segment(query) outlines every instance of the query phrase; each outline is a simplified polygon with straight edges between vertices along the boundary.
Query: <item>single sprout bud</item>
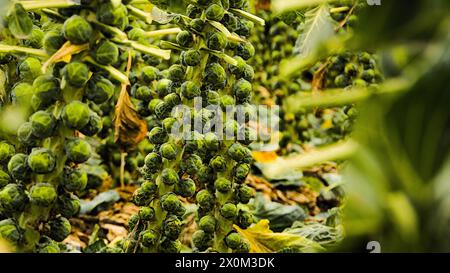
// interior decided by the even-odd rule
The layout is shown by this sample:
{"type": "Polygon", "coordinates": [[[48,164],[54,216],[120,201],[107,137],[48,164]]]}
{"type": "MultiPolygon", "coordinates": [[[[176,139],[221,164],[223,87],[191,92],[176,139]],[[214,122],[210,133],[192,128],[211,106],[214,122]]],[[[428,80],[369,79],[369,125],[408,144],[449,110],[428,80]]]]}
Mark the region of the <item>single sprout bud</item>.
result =
{"type": "Polygon", "coordinates": [[[171,133],[172,129],[177,123],[177,119],[172,117],[167,117],[169,118],[165,118],[162,122],[162,125],[164,129],[167,133],[171,133]]]}
{"type": "Polygon", "coordinates": [[[220,146],[220,142],[217,135],[216,134],[212,132],[207,132],[204,137],[205,143],[206,148],[211,151],[215,151],[219,150],[220,146]]]}
{"type": "Polygon", "coordinates": [[[240,79],[234,84],[233,89],[234,96],[236,97],[238,103],[242,103],[249,102],[251,98],[253,89],[252,88],[252,84],[246,80],[244,79],[240,79]]]}
{"type": "Polygon", "coordinates": [[[136,99],[148,102],[149,101],[152,99],[152,95],[151,90],[149,87],[145,86],[140,86],[136,91],[134,96],[136,99]]]}
{"type": "Polygon", "coordinates": [[[135,230],[136,225],[137,225],[140,220],[140,218],[138,214],[134,214],[128,219],[128,223],[127,223],[129,231],[130,230],[135,230]]]}
{"type": "Polygon", "coordinates": [[[195,247],[199,249],[200,251],[204,251],[205,250],[212,245],[212,241],[213,237],[210,233],[206,233],[205,231],[201,230],[196,230],[192,236],[192,241],[195,247]]]}
{"type": "Polygon", "coordinates": [[[167,168],[163,169],[160,175],[160,178],[163,183],[167,185],[173,185],[179,181],[179,177],[177,173],[174,169],[170,168],[167,168]]]}
{"type": "Polygon", "coordinates": [[[97,20],[103,23],[108,25],[115,26],[123,30],[128,23],[128,12],[126,6],[122,4],[116,5],[109,1],[98,5],[96,15],[97,20]]]}
{"type": "Polygon", "coordinates": [[[227,78],[224,68],[218,63],[210,63],[212,64],[208,65],[203,73],[204,80],[211,88],[215,90],[219,89],[224,88],[226,84],[227,78]]]}
{"type": "Polygon", "coordinates": [[[235,31],[237,32],[236,33],[240,35],[245,37],[249,37],[251,35],[252,31],[252,30],[254,26],[253,22],[249,21],[250,20],[245,20],[241,19],[239,23],[240,23],[239,29],[235,31]]]}
{"type": "Polygon", "coordinates": [[[38,253],[61,253],[61,250],[57,242],[54,241],[47,237],[45,238],[49,241],[42,244],[40,245],[38,251],[38,253]]]}
{"type": "Polygon", "coordinates": [[[162,144],[166,142],[168,138],[168,136],[164,129],[160,127],[155,127],[148,133],[148,137],[151,143],[154,144],[162,144]]]}
{"type": "Polygon", "coordinates": [[[137,205],[138,206],[145,206],[149,204],[153,196],[153,194],[149,194],[146,190],[141,187],[136,190],[133,195],[133,203],[137,205]]]}
{"type": "Polygon", "coordinates": [[[188,173],[186,174],[195,175],[201,167],[202,165],[202,160],[199,156],[195,154],[191,154],[180,163],[180,167],[182,171],[188,173]]]}
{"type": "Polygon", "coordinates": [[[155,210],[151,207],[141,207],[139,211],[139,217],[144,221],[150,221],[154,219],[155,217],[155,210]]]}
{"type": "Polygon", "coordinates": [[[73,44],[83,44],[88,42],[93,35],[93,30],[90,24],[82,17],[77,15],[73,15],[73,16],[66,20],[63,26],[64,37],[68,40],[73,44]]]}
{"type": "Polygon", "coordinates": [[[141,242],[144,247],[151,247],[155,245],[157,243],[159,235],[154,231],[152,230],[146,230],[140,233],[141,241],[141,242]]]}
{"type": "Polygon", "coordinates": [[[98,114],[94,112],[91,112],[91,115],[90,115],[88,124],[81,129],[80,130],[81,133],[87,136],[93,136],[100,132],[102,130],[103,126],[102,120],[98,114]]]}
{"type": "Polygon", "coordinates": [[[177,148],[174,144],[170,143],[165,143],[160,146],[160,153],[162,157],[168,159],[168,160],[172,160],[176,158],[177,154],[177,148]]]}
{"type": "Polygon", "coordinates": [[[201,92],[199,86],[195,83],[191,81],[185,81],[181,86],[181,92],[182,96],[189,100],[194,98],[200,96],[201,92]]]}
{"type": "Polygon", "coordinates": [[[170,66],[168,70],[168,78],[172,81],[177,83],[181,83],[184,80],[186,72],[185,68],[181,65],[177,64],[173,64],[175,65],[170,66]]]}
{"type": "Polygon", "coordinates": [[[63,217],[70,218],[78,215],[80,211],[81,206],[80,205],[80,200],[75,195],[66,193],[58,197],[57,204],[58,211],[63,217]]]}
{"type": "Polygon", "coordinates": [[[95,58],[97,62],[104,65],[108,65],[117,63],[119,58],[119,50],[117,46],[115,44],[108,40],[103,40],[105,41],[101,42],[94,53],[95,58]]]}
{"type": "Polygon", "coordinates": [[[159,169],[162,164],[162,159],[160,155],[154,152],[151,152],[146,156],[144,160],[145,164],[146,167],[152,170],[154,170],[159,169]]]}
{"type": "Polygon", "coordinates": [[[72,192],[80,191],[86,188],[88,180],[88,178],[87,173],[79,169],[73,168],[71,168],[65,165],[63,174],[62,185],[67,191],[72,192]]]}
{"type": "Polygon", "coordinates": [[[164,102],[161,99],[157,98],[155,99],[150,100],[150,102],[149,102],[147,107],[149,111],[151,114],[155,114],[156,110],[156,107],[158,104],[164,102]]]}
{"type": "Polygon", "coordinates": [[[369,70],[364,70],[361,75],[361,78],[366,81],[369,82],[373,82],[374,79],[376,74],[374,70],[372,69],[367,69],[369,70]]]}
{"type": "Polygon", "coordinates": [[[53,185],[46,183],[38,183],[32,187],[30,191],[29,196],[31,203],[32,203],[38,206],[44,207],[48,207],[53,204],[56,200],[57,196],[58,196],[55,188],[53,185]]]}
{"type": "Polygon", "coordinates": [[[228,155],[233,159],[238,162],[249,163],[251,163],[252,159],[252,155],[250,150],[247,148],[238,143],[233,143],[228,149],[228,155]]]}
{"type": "Polygon", "coordinates": [[[251,43],[247,42],[243,43],[240,43],[237,47],[237,55],[241,57],[245,60],[247,60],[254,56],[255,52],[255,49],[251,43]]]}
{"type": "Polygon", "coordinates": [[[158,81],[156,85],[156,92],[157,92],[159,96],[163,97],[170,93],[172,93],[172,81],[168,79],[162,79],[158,81]]]}
{"type": "Polygon", "coordinates": [[[217,226],[217,222],[215,218],[214,217],[210,215],[206,215],[201,218],[199,222],[199,228],[207,233],[209,233],[211,234],[215,232],[217,226]]]}
{"type": "Polygon", "coordinates": [[[176,40],[179,45],[185,47],[192,47],[193,43],[193,37],[191,33],[189,31],[183,30],[184,31],[179,32],[176,37],[176,40]]]}
{"type": "Polygon", "coordinates": [[[246,211],[240,210],[238,213],[237,219],[237,223],[239,227],[244,228],[248,228],[253,222],[253,218],[252,214],[246,211]]]}
{"type": "Polygon", "coordinates": [[[161,253],[180,253],[182,246],[181,242],[178,240],[172,240],[168,238],[165,238],[160,244],[160,249],[159,249],[161,253]]]}
{"type": "Polygon", "coordinates": [[[222,193],[226,193],[230,192],[230,191],[232,187],[232,182],[225,178],[221,177],[221,178],[216,179],[214,185],[217,191],[222,193]]]}
{"type": "Polygon", "coordinates": [[[182,57],[183,64],[187,65],[188,66],[196,66],[200,64],[201,60],[201,56],[199,51],[197,50],[190,50],[183,52],[182,57]]]}
{"type": "Polygon", "coordinates": [[[39,59],[32,57],[28,57],[22,62],[20,64],[18,68],[20,78],[26,81],[32,81],[36,78],[42,74],[42,65],[39,59]]]}
{"type": "Polygon", "coordinates": [[[87,98],[97,104],[101,104],[107,101],[108,100],[113,96],[115,87],[109,80],[103,77],[99,76],[93,76],[88,82],[87,86],[86,93],[85,92],[87,98]]]}
{"type": "Polygon", "coordinates": [[[234,232],[232,233],[231,233],[225,237],[225,242],[228,247],[232,249],[237,249],[243,242],[242,238],[238,233],[234,232]]]}
{"type": "Polygon", "coordinates": [[[231,203],[226,203],[220,208],[220,212],[223,217],[227,219],[233,219],[237,214],[237,209],[236,205],[235,205],[231,203]]]}
{"type": "Polygon", "coordinates": [[[237,193],[237,197],[240,203],[247,204],[252,197],[253,199],[254,193],[254,189],[245,185],[242,185],[238,188],[237,193]]]}
{"type": "Polygon", "coordinates": [[[8,173],[0,169],[0,189],[1,189],[11,182],[11,178],[8,173]]]}
{"type": "Polygon", "coordinates": [[[175,212],[182,204],[180,200],[178,198],[174,193],[167,193],[161,197],[161,206],[165,211],[170,212],[175,212]]]}
{"type": "Polygon", "coordinates": [[[28,156],[24,154],[20,153],[18,153],[11,157],[11,158],[8,163],[8,171],[11,176],[15,179],[19,180],[23,180],[27,178],[30,174],[30,170],[28,166],[27,160],[28,156]]]}
{"type": "Polygon", "coordinates": [[[358,70],[358,68],[356,64],[352,63],[348,63],[348,65],[347,63],[344,70],[345,72],[345,74],[352,77],[355,76],[358,70]]]}
{"type": "Polygon", "coordinates": [[[206,190],[202,190],[198,192],[196,196],[196,200],[199,206],[206,211],[209,211],[214,207],[215,203],[214,196],[206,190]]]}
{"type": "Polygon", "coordinates": [[[243,163],[235,166],[233,170],[233,176],[236,181],[236,182],[241,183],[245,180],[248,175],[250,171],[250,165],[248,164],[243,163]]]}
{"type": "Polygon", "coordinates": [[[228,107],[234,107],[235,105],[235,101],[233,97],[229,95],[223,95],[220,99],[220,106],[224,109],[226,109],[228,107]]]}
{"type": "Polygon", "coordinates": [[[209,49],[220,51],[224,49],[226,47],[227,43],[227,39],[225,35],[221,32],[215,32],[211,35],[210,35],[207,41],[207,45],[209,49]]]}
{"type": "Polygon", "coordinates": [[[346,76],[342,74],[340,75],[339,75],[335,78],[334,83],[336,87],[344,88],[345,87],[349,84],[349,82],[346,76]]]}
{"type": "Polygon", "coordinates": [[[12,145],[4,141],[1,141],[0,144],[0,164],[2,164],[8,162],[10,159],[15,153],[15,147],[12,145]]]}
{"type": "Polygon", "coordinates": [[[58,79],[48,75],[43,75],[36,78],[33,83],[33,90],[36,95],[43,101],[48,102],[52,102],[56,100],[59,96],[60,90],[60,84],[58,79]]]}
{"type": "Polygon", "coordinates": [[[17,244],[20,240],[22,236],[21,232],[18,226],[15,221],[16,220],[10,219],[5,219],[0,221],[0,239],[4,239],[13,244],[17,244]]]}
{"type": "Polygon", "coordinates": [[[48,236],[54,240],[58,242],[61,242],[70,235],[71,229],[71,225],[68,219],[64,217],[58,217],[53,220],[49,221],[49,225],[50,229],[48,236]]]}
{"type": "Polygon", "coordinates": [[[163,227],[164,235],[169,238],[174,240],[178,238],[181,232],[182,228],[182,222],[176,216],[172,215],[170,215],[165,219],[163,223],[163,227]]]}
{"type": "Polygon", "coordinates": [[[45,51],[49,54],[52,54],[59,50],[65,42],[65,40],[64,36],[60,31],[54,30],[50,30],[44,35],[43,42],[43,47],[45,51]]]}
{"type": "Polygon", "coordinates": [[[91,154],[91,147],[89,143],[82,139],[76,138],[74,139],[68,140],[65,145],[65,151],[67,156],[69,160],[75,163],[82,163],[86,161],[90,158],[91,154]]]}
{"type": "Polygon", "coordinates": [[[34,136],[40,139],[46,138],[51,136],[54,132],[56,124],[52,114],[49,113],[45,111],[38,111],[33,114],[30,118],[31,126],[31,131],[34,136]]]}
{"type": "Polygon", "coordinates": [[[209,164],[214,170],[218,172],[222,172],[226,170],[227,165],[227,161],[226,160],[223,156],[219,155],[218,155],[214,157],[213,157],[209,163],[209,164]]]}
{"type": "Polygon", "coordinates": [[[149,84],[158,79],[159,77],[160,72],[158,68],[151,66],[146,66],[141,69],[141,78],[144,83],[149,84]]]}
{"type": "Polygon", "coordinates": [[[56,161],[54,156],[52,152],[49,150],[45,148],[36,148],[38,149],[33,149],[33,150],[30,154],[27,159],[28,165],[33,172],[37,174],[46,174],[51,173],[54,169],[56,165],[56,161]]]}
{"type": "Polygon", "coordinates": [[[216,177],[216,174],[212,168],[208,166],[201,166],[201,168],[199,169],[197,174],[199,182],[208,184],[212,182],[210,181],[215,181],[216,177]]]}
{"type": "Polygon", "coordinates": [[[201,33],[203,30],[206,24],[204,23],[206,22],[199,18],[198,18],[191,20],[191,22],[189,24],[190,28],[199,33],[201,33]]]}
{"type": "Polygon", "coordinates": [[[25,208],[28,201],[28,198],[21,185],[13,183],[15,184],[7,184],[4,188],[0,190],[0,210],[9,213],[18,212],[22,212],[25,208]]]}
{"type": "Polygon", "coordinates": [[[231,8],[235,8],[239,9],[243,7],[243,5],[247,2],[244,0],[229,0],[229,4],[231,8]]]}
{"type": "Polygon", "coordinates": [[[34,27],[31,33],[31,36],[25,42],[25,44],[37,49],[39,49],[43,47],[43,42],[44,36],[45,34],[43,30],[42,30],[38,27],[34,27]]]}
{"type": "Polygon", "coordinates": [[[225,12],[223,8],[220,5],[216,4],[211,4],[206,10],[205,14],[207,19],[209,20],[220,21],[224,16],[225,12]]]}
{"type": "Polygon", "coordinates": [[[191,18],[194,19],[199,16],[202,12],[202,10],[200,8],[193,4],[189,4],[186,8],[186,15],[191,18]]]}
{"type": "Polygon", "coordinates": [[[83,87],[87,82],[89,78],[89,69],[86,64],[79,62],[71,62],[64,67],[64,73],[68,83],[73,86],[76,87],[83,87]]]}
{"type": "Polygon", "coordinates": [[[28,107],[31,103],[31,99],[33,95],[33,90],[32,85],[26,82],[19,82],[13,86],[10,92],[11,96],[11,101],[13,104],[20,105],[24,105],[28,107]]]}
{"type": "Polygon", "coordinates": [[[144,41],[145,39],[145,31],[140,28],[136,27],[134,27],[127,33],[128,37],[130,40],[139,41],[144,41]]]}
{"type": "Polygon", "coordinates": [[[195,194],[196,186],[195,182],[192,179],[188,178],[184,178],[182,179],[181,179],[176,183],[174,188],[174,192],[179,195],[186,198],[191,197],[195,194]]]}
{"type": "Polygon", "coordinates": [[[62,118],[64,123],[68,128],[73,129],[81,129],[88,124],[91,112],[89,106],[79,101],[74,101],[65,106],[62,112],[62,118]]]}

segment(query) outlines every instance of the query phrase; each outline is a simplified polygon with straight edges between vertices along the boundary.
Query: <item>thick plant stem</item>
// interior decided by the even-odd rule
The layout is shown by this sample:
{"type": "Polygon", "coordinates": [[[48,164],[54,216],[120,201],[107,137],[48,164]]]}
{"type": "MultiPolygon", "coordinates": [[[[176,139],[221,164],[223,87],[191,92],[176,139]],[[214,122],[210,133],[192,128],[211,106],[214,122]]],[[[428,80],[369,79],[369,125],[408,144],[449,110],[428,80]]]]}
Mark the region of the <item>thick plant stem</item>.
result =
{"type": "Polygon", "coordinates": [[[17,3],[21,4],[24,8],[26,10],[36,10],[46,8],[65,8],[78,5],[75,1],[69,0],[52,0],[48,1],[18,1],[17,3]]]}

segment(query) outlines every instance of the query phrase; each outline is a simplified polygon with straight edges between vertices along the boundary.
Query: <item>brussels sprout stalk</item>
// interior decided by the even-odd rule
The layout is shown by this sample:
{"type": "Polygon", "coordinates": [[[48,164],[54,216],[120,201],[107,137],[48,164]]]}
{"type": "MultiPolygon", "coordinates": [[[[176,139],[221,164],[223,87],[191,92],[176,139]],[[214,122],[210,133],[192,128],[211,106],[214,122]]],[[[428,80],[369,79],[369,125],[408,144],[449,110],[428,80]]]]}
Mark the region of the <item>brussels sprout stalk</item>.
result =
{"type": "Polygon", "coordinates": [[[129,84],[129,80],[127,76],[115,68],[111,66],[108,66],[102,65],[95,61],[92,57],[88,56],[85,56],[83,60],[104,70],[108,72],[111,76],[112,77],[117,80],[123,84],[129,84]]]}
{"type": "Polygon", "coordinates": [[[49,1],[17,1],[17,3],[21,4],[25,9],[26,10],[37,10],[45,8],[65,8],[75,6],[80,4],[76,2],[71,0],[51,0],[49,1]]]}
{"type": "Polygon", "coordinates": [[[18,53],[27,54],[43,58],[47,58],[48,56],[48,54],[43,50],[31,48],[23,47],[19,46],[7,45],[0,44],[0,53],[18,53]]]}
{"type": "Polygon", "coordinates": [[[177,27],[175,28],[171,28],[156,30],[152,31],[144,32],[144,36],[148,38],[154,37],[158,37],[166,35],[178,34],[181,30],[181,29],[177,27]]]}

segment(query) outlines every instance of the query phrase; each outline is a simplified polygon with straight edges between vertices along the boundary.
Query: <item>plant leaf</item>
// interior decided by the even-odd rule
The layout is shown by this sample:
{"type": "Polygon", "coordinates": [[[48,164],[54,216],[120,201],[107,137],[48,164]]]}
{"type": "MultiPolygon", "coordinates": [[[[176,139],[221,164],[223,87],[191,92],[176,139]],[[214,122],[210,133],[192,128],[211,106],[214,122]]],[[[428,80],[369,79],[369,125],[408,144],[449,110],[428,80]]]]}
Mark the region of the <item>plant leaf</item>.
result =
{"type": "Polygon", "coordinates": [[[272,253],[277,252],[286,248],[294,248],[302,252],[319,252],[325,249],[317,243],[304,237],[295,234],[281,233],[275,233],[269,229],[269,221],[266,219],[260,221],[251,227],[245,230],[240,228],[235,224],[234,227],[240,235],[248,241],[250,245],[250,253],[272,253]]]}
{"type": "Polygon", "coordinates": [[[28,14],[21,4],[16,3],[13,8],[10,12],[7,19],[8,27],[14,37],[18,39],[24,39],[28,38],[32,30],[33,26],[32,21],[28,14]]]}
{"type": "Polygon", "coordinates": [[[72,44],[68,41],[43,64],[42,69],[44,73],[45,73],[48,66],[54,63],[61,62],[66,62],[66,63],[70,62],[73,55],[81,52],[89,48],[89,44],[75,45],[72,44]]]}

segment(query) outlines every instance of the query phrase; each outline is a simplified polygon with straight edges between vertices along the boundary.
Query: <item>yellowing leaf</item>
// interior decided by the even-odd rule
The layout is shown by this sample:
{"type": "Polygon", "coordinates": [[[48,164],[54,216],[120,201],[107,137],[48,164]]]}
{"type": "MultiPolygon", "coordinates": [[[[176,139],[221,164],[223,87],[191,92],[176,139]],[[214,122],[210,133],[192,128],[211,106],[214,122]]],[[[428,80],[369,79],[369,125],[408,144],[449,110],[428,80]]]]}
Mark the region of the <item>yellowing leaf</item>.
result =
{"type": "Polygon", "coordinates": [[[72,55],[77,54],[89,48],[89,44],[75,45],[72,44],[68,41],[44,63],[42,68],[45,74],[47,67],[53,63],[61,62],[65,62],[67,63],[71,61],[72,55]]]}
{"type": "Polygon", "coordinates": [[[255,161],[263,163],[268,163],[272,162],[276,160],[278,156],[275,151],[253,151],[252,154],[255,161]]]}
{"type": "Polygon", "coordinates": [[[302,252],[319,252],[325,249],[318,243],[301,236],[293,234],[281,233],[275,233],[269,229],[269,221],[265,219],[260,221],[253,226],[247,229],[242,229],[235,225],[233,226],[241,236],[247,240],[250,245],[250,253],[274,253],[286,248],[294,248],[302,252]]]}

